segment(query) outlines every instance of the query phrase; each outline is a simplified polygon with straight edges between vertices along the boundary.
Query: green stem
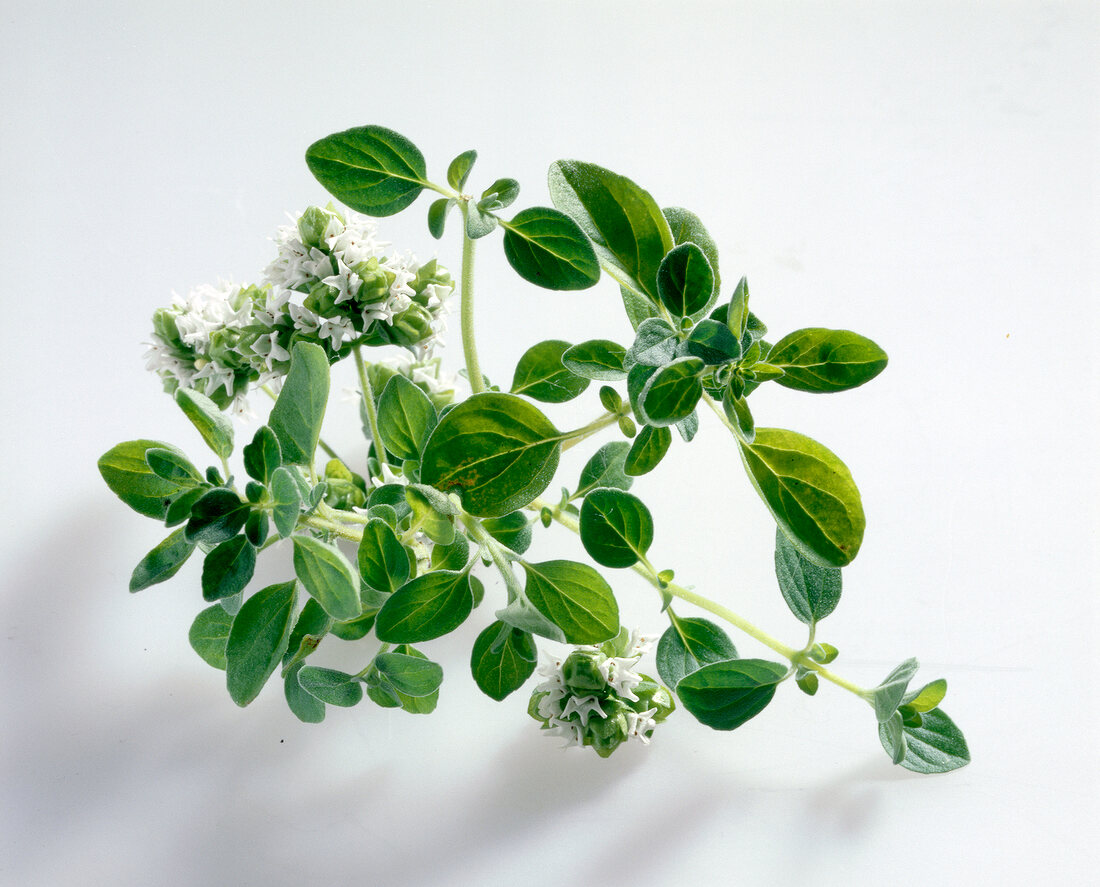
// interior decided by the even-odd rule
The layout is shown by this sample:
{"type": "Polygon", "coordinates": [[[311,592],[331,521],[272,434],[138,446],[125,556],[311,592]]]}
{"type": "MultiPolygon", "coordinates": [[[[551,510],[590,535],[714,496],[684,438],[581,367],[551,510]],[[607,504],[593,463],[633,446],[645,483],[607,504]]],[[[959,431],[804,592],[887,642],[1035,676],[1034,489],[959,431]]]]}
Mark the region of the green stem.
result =
{"type": "Polygon", "coordinates": [[[381,465],[386,464],[386,455],[379,431],[377,412],[375,407],[373,390],[361,354],[360,346],[355,346],[354,351],[355,362],[360,383],[364,407],[366,412],[373,442],[377,457],[381,465]]]}
{"type": "Polygon", "coordinates": [[[563,435],[564,441],[561,447],[562,452],[566,450],[594,434],[618,421],[621,413],[609,411],[594,421],[578,429],[563,435]]]}
{"type": "Polygon", "coordinates": [[[463,223],[463,240],[461,274],[460,312],[462,344],[469,383],[473,394],[481,393],[485,390],[484,379],[480,368],[475,340],[474,323],[474,240],[467,235],[465,224],[468,212],[468,204],[464,201],[460,201],[463,223]]]}
{"type": "Polygon", "coordinates": [[[362,532],[347,527],[341,524],[314,514],[301,519],[301,523],[307,526],[327,532],[358,543],[362,541],[362,532]]]}

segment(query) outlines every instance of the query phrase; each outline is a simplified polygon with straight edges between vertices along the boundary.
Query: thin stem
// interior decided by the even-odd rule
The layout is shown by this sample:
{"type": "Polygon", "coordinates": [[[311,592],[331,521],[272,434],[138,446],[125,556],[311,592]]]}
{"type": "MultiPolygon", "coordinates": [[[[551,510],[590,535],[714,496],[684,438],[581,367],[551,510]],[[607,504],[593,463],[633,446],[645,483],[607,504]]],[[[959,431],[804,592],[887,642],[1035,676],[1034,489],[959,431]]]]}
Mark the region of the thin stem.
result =
{"type": "Polygon", "coordinates": [[[354,351],[355,362],[360,383],[363,402],[367,416],[373,442],[377,457],[381,466],[386,464],[385,448],[380,437],[377,414],[374,401],[374,393],[361,354],[360,346],[355,346],[354,351]]]}
{"type": "Polygon", "coordinates": [[[561,447],[562,452],[566,450],[594,434],[618,421],[621,413],[609,411],[594,421],[572,432],[568,432],[564,437],[566,438],[561,447]]]}
{"type": "Polygon", "coordinates": [[[474,240],[467,235],[465,224],[468,212],[468,204],[462,200],[460,204],[463,221],[463,237],[460,304],[461,333],[465,362],[469,382],[473,395],[485,391],[484,380],[479,363],[475,340],[474,323],[474,240]]]}
{"type": "Polygon", "coordinates": [[[362,540],[362,532],[347,527],[334,521],[323,518],[316,515],[311,515],[301,519],[301,523],[307,526],[327,532],[358,543],[362,540]]]}

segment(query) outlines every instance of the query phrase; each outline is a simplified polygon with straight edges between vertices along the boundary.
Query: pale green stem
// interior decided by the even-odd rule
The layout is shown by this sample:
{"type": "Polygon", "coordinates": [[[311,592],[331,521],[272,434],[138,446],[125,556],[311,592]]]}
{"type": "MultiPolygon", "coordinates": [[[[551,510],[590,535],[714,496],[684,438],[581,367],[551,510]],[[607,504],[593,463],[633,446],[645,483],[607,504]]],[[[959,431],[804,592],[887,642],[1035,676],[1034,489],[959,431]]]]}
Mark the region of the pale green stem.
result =
{"type": "Polygon", "coordinates": [[[301,519],[301,523],[307,526],[327,532],[358,543],[362,540],[362,532],[345,526],[335,521],[329,520],[314,514],[301,519]]]}
{"type": "Polygon", "coordinates": [[[567,434],[560,450],[564,451],[603,429],[617,422],[621,414],[614,412],[607,412],[602,416],[585,426],[567,434]]]}
{"type": "Polygon", "coordinates": [[[463,240],[461,274],[460,313],[461,333],[466,369],[472,393],[477,394],[485,390],[484,379],[480,368],[475,340],[474,321],[474,240],[467,235],[465,224],[468,208],[467,202],[460,202],[463,222],[463,240]]]}
{"type": "Polygon", "coordinates": [[[386,464],[386,458],[385,449],[379,431],[377,412],[375,407],[373,390],[362,357],[360,347],[355,345],[354,352],[355,361],[360,383],[363,402],[376,452],[380,464],[386,464]]]}

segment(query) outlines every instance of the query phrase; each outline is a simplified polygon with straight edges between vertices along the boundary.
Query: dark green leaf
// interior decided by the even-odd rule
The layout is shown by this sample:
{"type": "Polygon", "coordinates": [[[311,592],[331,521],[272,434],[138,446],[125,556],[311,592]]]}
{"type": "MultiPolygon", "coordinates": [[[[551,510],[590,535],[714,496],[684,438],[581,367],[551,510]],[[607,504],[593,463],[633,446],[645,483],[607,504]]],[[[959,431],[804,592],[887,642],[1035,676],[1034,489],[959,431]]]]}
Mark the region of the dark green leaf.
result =
{"type": "MultiPolygon", "coordinates": [[[[971,760],[966,741],[961,731],[945,713],[937,709],[923,714],[921,727],[903,727],[905,739],[903,758],[894,762],[916,773],[927,774],[950,772],[967,764],[971,760]]],[[[879,726],[880,739],[886,752],[893,757],[894,743],[888,723],[879,726]]]]}
{"type": "Polygon", "coordinates": [[[229,418],[223,414],[216,404],[208,396],[193,390],[180,388],[175,391],[175,400],[185,414],[199,432],[203,439],[213,452],[221,459],[227,459],[233,450],[234,442],[233,426],[229,418]]]}
{"type": "Polygon", "coordinates": [[[371,588],[381,592],[390,593],[405,584],[409,577],[409,559],[406,551],[394,532],[385,522],[379,519],[371,519],[364,527],[357,555],[360,578],[371,588]]]}
{"type": "Polygon", "coordinates": [[[170,527],[178,525],[189,519],[193,505],[208,491],[209,487],[203,486],[185,490],[172,497],[164,515],[165,527],[170,527]]]}
{"type": "Polygon", "coordinates": [[[493,623],[480,633],[474,643],[471,658],[471,670],[478,687],[492,699],[500,701],[522,686],[534,671],[538,654],[531,634],[497,621],[493,623]]]}
{"type": "Polygon", "coordinates": [[[244,528],[244,533],[249,542],[258,548],[263,545],[268,536],[269,530],[269,519],[266,511],[253,511],[249,515],[244,528]]]}
{"type": "Polygon", "coordinates": [[[282,466],[273,471],[271,486],[273,504],[272,519],[281,538],[288,538],[295,531],[301,508],[301,498],[298,484],[289,468],[282,466]]]}
{"type": "Polygon", "coordinates": [[[453,631],[469,616],[473,606],[473,597],[466,572],[436,571],[424,574],[410,581],[391,595],[378,613],[375,625],[375,633],[380,640],[391,643],[412,643],[436,638],[453,631]]]}
{"type": "Polygon", "coordinates": [[[246,600],[233,621],[226,648],[227,686],[231,697],[236,704],[245,706],[255,699],[283,656],[290,638],[297,594],[295,581],[291,581],[264,588],[246,600]]]}
{"type": "MultiPolygon", "coordinates": [[[[692,242],[702,249],[713,271],[714,281],[712,300],[716,299],[720,291],[720,280],[717,245],[701,221],[694,213],[680,207],[666,207],[661,211],[669,224],[675,245],[692,242]]],[[[703,313],[710,308],[710,302],[702,309],[703,313]]],[[[698,316],[698,311],[692,316],[698,316]]]]}
{"type": "Polygon", "coordinates": [[[646,296],[627,286],[620,286],[620,292],[625,312],[633,327],[636,331],[646,319],[656,319],[660,317],[660,310],[657,305],[646,296]]]}
{"type": "Polygon", "coordinates": [[[563,213],[547,207],[531,207],[515,215],[511,221],[501,222],[505,229],[504,246],[506,258],[520,276],[532,283],[553,290],[581,290],[592,286],[599,280],[600,268],[592,244],[575,221],[563,213]]]}
{"type": "Polygon", "coordinates": [[[324,720],[326,712],[324,703],[303,689],[298,680],[298,673],[304,666],[304,662],[297,662],[286,674],[284,680],[284,695],[289,708],[298,719],[305,723],[319,723],[324,720]]]}
{"type": "Polygon", "coordinates": [[[464,510],[478,517],[500,516],[527,504],[547,488],[557,467],[560,454],[560,433],[536,407],[514,395],[489,392],[474,395],[450,411],[442,418],[426,444],[421,463],[421,481],[443,491],[461,490],[464,510]]]}
{"type": "Polygon", "coordinates": [[[703,724],[717,730],[733,730],[762,711],[773,698],[777,684],[789,670],[781,664],[759,659],[737,659],[708,664],[682,678],[675,689],[685,707],[703,724]]]}
{"type": "Polygon", "coordinates": [[[693,412],[703,393],[700,375],[704,363],[696,357],[686,357],[677,359],[659,369],[648,381],[639,398],[643,413],[648,425],[663,426],[671,425],[687,417],[693,412]]]}
{"type": "Polygon", "coordinates": [[[718,365],[741,358],[741,348],[740,341],[734,337],[726,325],[710,318],[700,321],[692,330],[687,339],[685,345],[688,354],[702,359],[706,365],[718,365]]]}
{"type": "Polygon", "coordinates": [[[164,519],[170,500],[175,496],[192,485],[165,480],[154,473],[146,461],[146,453],[152,449],[162,449],[170,451],[184,459],[184,454],[172,445],[150,440],[135,440],[118,444],[102,456],[97,463],[101,475],[108,486],[122,501],[139,513],[149,517],[164,519]]]}
{"type": "Polygon", "coordinates": [[[766,357],[767,362],[783,370],[785,374],[776,380],[782,386],[797,390],[813,392],[837,392],[857,387],[871,380],[886,367],[888,360],[886,353],[873,341],[851,331],[810,328],[790,333],[772,346],[766,357]]]}
{"type": "Polygon", "coordinates": [[[376,617],[376,612],[371,612],[356,619],[343,622],[334,622],[330,630],[332,635],[342,640],[349,641],[359,640],[366,636],[372,630],[376,617]]]}
{"type": "Polygon", "coordinates": [[[556,560],[533,564],[524,561],[522,565],[527,576],[525,594],[530,603],[545,617],[561,629],[567,642],[573,644],[589,644],[600,643],[618,634],[619,628],[618,606],[610,587],[598,572],[588,565],[565,560],[556,560]]]}
{"type": "Polygon", "coordinates": [[[185,527],[186,538],[192,542],[216,545],[237,535],[243,527],[250,512],[249,504],[241,501],[238,495],[233,491],[218,487],[207,492],[191,507],[191,515],[185,527]]]}
{"type": "Polygon", "coordinates": [[[637,420],[643,425],[647,423],[647,418],[641,405],[641,395],[649,381],[657,372],[658,367],[635,364],[628,373],[627,382],[627,391],[630,402],[631,408],[637,420]]]}
{"type": "Polygon", "coordinates": [[[658,294],[665,307],[676,317],[690,316],[705,310],[712,301],[715,281],[713,271],[702,249],[694,243],[683,243],[671,249],[661,262],[657,275],[658,294]]]}
{"type": "Polygon", "coordinates": [[[432,549],[430,557],[430,567],[433,571],[438,570],[453,571],[462,570],[469,560],[469,542],[465,536],[456,532],[452,542],[448,544],[435,544],[432,549]]]}
{"type": "Polygon", "coordinates": [[[569,348],[561,355],[561,361],[572,373],[589,379],[603,381],[614,381],[624,379],[627,375],[622,363],[627,349],[609,340],[598,339],[583,342],[569,348]]]}
{"type": "Polygon", "coordinates": [[[192,486],[204,484],[204,478],[190,461],[177,452],[162,448],[152,448],[146,451],[146,460],[151,470],[159,477],[167,481],[178,484],[192,486]]]}
{"type": "Polygon", "coordinates": [[[166,580],[174,576],[190,556],[195,547],[195,543],[187,540],[182,528],[173,532],[147,554],[133,571],[129,586],[130,592],[136,592],[166,580]]]}
{"type": "Polygon", "coordinates": [[[234,617],[221,606],[216,604],[201,611],[194,620],[189,632],[189,643],[198,655],[211,666],[221,670],[226,669],[226,647],[234,617]]]}
{"type": "Polygon", "coordinates": [[[241,592],[252,578],[256,563],[256,550],[243,535],[238,535],[218,545],[205,556],[201,581],[204,600],[214,602],[241,592]]]}
{"type": "Polygon", "coordinates": [[[581,472],[577,489],[576,496],[581,496],[598,487],[607,487],[626,490],[631,487],[634,479],[625,472],[626,461],[632,445],[624,441],[612,441],[601,446],[588,461],[581,472]]]}
{"type": "Polygon", "coordinates": [[[315,599],[309,597],[296,619],[283,660],[284,669],[311,654],[319,645],[321,641],[333,625],[333,620],[315,599]]]}
{"type": "Polygon", "coordinates": [[[282,456],[278,438],[269,426],[263,424],[256,432],[251,442],[243,448],[242,453],[245,469],[248,475],[261,483],[266,484],[270,482],[275,471],[282,463],[282,456]]]}
{"type": "Polygon", "coordinates": [[[426,697],[437,691],[442,683],[443,675],[442,668],[436,663],[428,660],[421,655],[391,652],[382,653],[375,657],[374,666],[377,671],[384,676],[397,691],[412,697],[426,697]]]}
{"type": "Polygon", "coordinates": [[[379,126],[364,126],[331,135],[314,143],[307,151],[306,160],[311,172],[330,193],[350,208],[374,217],[388,216],[397,213],[412,203],[427,183],[425,162],[421,151],[407,139],[397,133],[379,126]]]}
{"type": "Polygon", "coordinates": [[[580,395],[590,384],[589,379],[573,373],[563,365],[563,354],[571,348],[570,343],[559,340],[546,340],[533,346],[526,351],[517,364],[511,388],[512,393],[525,395],[542,402],[553,403],[566,402],[580,395]]]}
{"type": "Polygon", "coordinates": [[[580,513],[579,526],[581,541],[588,554],[600,565],[615,568],[627,568],[644,559],[653,539],[653,522],[648,508],[635,495],[618,489],[601,488],[593,491],[585,497],[580,513]]]}
{"type": "Polygon", "coordinates": [[[380,436],[386,449],[403,460],[418,460],[424,442],[437,423],[436,409],[426,394],[417,386],[402,375],[393,375],[387,383],[379,399],[377,413],[380,436]]]}
{"type": "Polygon", "coordinates": [[[865,520],[859,493],[848,470],[838,457],[818,442],[795,432],[771,428],[757,428],[754,443],[739,445],[743,460],[752,481],[780,527],[806,556],[826,566],[845,566],[857,555],[862,540],[865,520]]]}
{"type": "Polygon", "coordinates": [[[454,190],[461,192],[465,185],[476,161],[478,155],[476,150],[471,149],[460,154],[451,161],[447,171],[447,181],[454,190]]]}
{"type": "Polygon", "coordinates": [[[803,556],[782,531],[777,529],[774,558],[776,575],[783,596],[794,615],[805,624],[813,624],[831,614],[839,602],[842,589],[842,574],[839,568],[821,566],[803,556]]]}
{"type": "Polygon", "coordinates": [[[296,575],[306,590],[325,610],[335,620],[342,621],[356,618],[362,614],[359,592],[359,581],[356,572],[341,552],[335,546],[307,536],[294,536],[293,541],[293,560],[296,575]]]}
{"type": "Polygon", "coordinates": [[[456,203],[454,198],[439,198],[430,204],[428,212],[428,221],[429,231],[435,239],[440,239],[444,233],[447,215],[456,203]]]}
{"type": "Polygon", "coordinates": [[[650,194],[630,180],[593,164],[572,160],[563,160],[550,165],[549,188],[554,205],[577,222],[605,260],[626,272],[652,300],[657,298],[657,271],[664,256],[674,245],[668,223],[650,194]]]}
{"type": "Polygon", "coordinates": [[[323,703],[344,707],[351,707],[359,703],[363,696],[363,684],[354,676],[337,670],[307,665],[297,670],[298,683],[305,691],[323,703]]]}
{"type": "Polygon", "coordinates": [[[292,348],[290,367],[282,388],[269,416],[269,425],[278,438],[283,459],[288,462],[309,465],[316,450],[330,386],[328,361],[323,348],[310,342],[298,342],[292,348]]]}
{"type": "Polygon", "coordinates": [[[532,530],[527,515],[521,511],[514,511],[500,517],[483,519],[482,524],[483,528],[498,542],[518,554],[523,554],[530,546],[532,539],[532,530]]]}
{"type": "Polygon", "coordinates": [[[632,443],[624,465],[624,472],[630,476],[638,476],[648,473],[658,464],[667,452],[671,443],[671,431],[666,427],[646,426],[632,443]]]}
{"type": "Polygon", "coordinates": [[[658,673],[666,685],[675,689],[682,679],[707,664],[735,659],[739,656],[736,648],[723,629],[709,620],[695,617],[681,618],[671,615],[672,624],[663,634],[658,644],[656,658],[658,673]]]}

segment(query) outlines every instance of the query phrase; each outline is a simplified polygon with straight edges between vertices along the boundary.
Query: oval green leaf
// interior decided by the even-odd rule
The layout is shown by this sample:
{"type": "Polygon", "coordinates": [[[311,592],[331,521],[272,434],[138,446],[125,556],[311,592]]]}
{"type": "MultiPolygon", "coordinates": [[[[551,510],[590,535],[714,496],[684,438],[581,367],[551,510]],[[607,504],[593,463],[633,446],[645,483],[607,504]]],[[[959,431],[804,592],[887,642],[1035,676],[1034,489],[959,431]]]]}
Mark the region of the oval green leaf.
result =
{"type": "Polygon", "coordinates": [[[421,447],[437,423],[437,415],[435,407],[426,393],[404,376],[398,374],[391,377],[378,400],[377,414],[380,437],[385,448],[403,460],[419,460],[421,447]]]}
{"type": "Polygon", "coordinates": [[[175,391],[175,401],[198,431],[211,450],[221,459],[227,459],[233,450],[234,442],[233,426],[230,420],[208,396],[193,390],[180,388],[175,391]]]}
{"type": "Polygon", "coordinates": [[[532,635],[496,620],[480,633],[473,646],[471,657],[471,670],[478,687],[493,700],[501,701],[524,684],[535,670],[537,653],[532,635]]]}
{"type": "Polygon", "coordinates": [[[312,461],[318,442],[330,387],[329,363],[322,346],[307,342],[299,342],[292,347],[290,367],[282,388],[269,416],[269,425],[277,437],[283,459],[288,462],[309,465],[312,461]]]}
{"type": "Polygon", "coordinates": [[[536,564],[522,563],[527,578],[525,593],[527,600],[546,618],[561,629],[567,642],[573,644],[589,644],[600,643],[617,635],[619,631],[618,605],[610,587],[600,574],[588,565],[566,560],[556,560],[536,564]]]}
{"type": "Polygon", "coordinates": [[[173,452],[181,458],[186,459],[181,450],[169,444],[150,440],[135,440],[118,444],[98,459],[97,465],[102,477],[112,492],[138,513],[154,518],[163,520],[171,499],[193,484],[166,480],[156,475],[146,462],[146,453],[152,449],[163,449],[173,452]]]}
{"type": "Polygon", "coordinates": [[[840,569],[835,567],[824,567],[806,558],[781,530],[777,529],[774,558],[776,576],[783,596],[792,612],[803,623],[811,625],[832,613],[839,601],[842,589],[842,574],[840,569]]]}
{"type": "Polygon", "coordinates": [[[193,504],[185,530],[185,537],[192,542],[216,545],[237,535],[243,527],[250,512],[250,504],[242,501],[236,493],[226,488],[219,487],[210,490],[193,504]]]}
{"type": "Polygon", "coordinates": [[[165,581],[175,575],[194,551],[195,543],[186,539],[182,527],[173,532],[147,554],[133,571],[129,586],[130,593],[139,591],[158,583],[165,581]]]}
{"type": "Polygon", "coordinates": [[[213,602],[232,596],[242,591],[252,578],[256,563],[256,550],[244,535],[238,535],[221,543],[209,552],[204,560],[201,582],[203,596],[206,601],[213,602]]]}
{"type": "Polygon", "coordinates": [[[678,207],[667,207],[661,210],[668,223],[675,244],[694,243],[703,251],[711,267],[714,277],[713,293],[711,301],[702,309],[694,313],[692,317],[697,317],[709,310],[713,301],[717,299],[721,287],[717,245],[699,218],[691,211],[678,207]]]}
{"type": "Polygon", "coordinates": [[[785,374],[775,380],[781,385],[791,389],[812,392],[834,392],[852,389],[869,381],[885,369],[889,357],[875,342],[851,331],[809,328],[792,332],[775,343],[767,354],[766,362],[783,370],[785,374]]]}
{"type": "MultiPolygon", "coordinates": [[[[917,773],[928,774],[949,772],[966,765],[971,759],[966,741],[961,731],[943,711],[937,709],[923,714],[921,727],[902,727],[905,740],[903,757],[897,762],[903,767],[917,773]]],[[[880,741],[889,756],[893,757],[893,744],[888,724],[879,724],[880,741]]]]}
{"type": "Polygon", "coordinates": [[[264,484],[269,483],[275,471],[282,463],[281,449],[277,437],[269,426],[263,424],[256,432],[251,442],[243,447],[242,455],[246,473],[257,481],[264,484]]]}
{"type": "Polygon", "coordinates": [[[503,242],[506,258],[519,275],[530,282],[551,290],[581,290],[592,286],[599,281],[600,269],[594,249],[588,238],[575,221],[560,211],[545,207],[531,207],[520,212],[510,221],[500,221],[505,230],[503,242]]]}
{"type": "Polygon", "coordinates": [[[606,487],[627,490],[633,483],[633,479],[625,470],[626,461],[632,445],[625,441],[612,441],[601,446],[588,461],[581,472],[577,489],[576,496],[582,496],[599,487],[606,487]]]}
{"type": "Polygon", "coordinates": [[[711,663],[738,659],[736,647],[722,628],[708,620],[696,617],[680,618],[672,615],[672,624],[663,634],[658,644],[656,658],[658,673],[667,686],[675,689],[684,677],[711,663]]]}
{"type": "Polygon", "coordinates": [[[353,675],[332,669],[306,665],[297,670],[297,680],[302,689],[321,702],[342,707],[351,707],[359,703],[363,697],[363,686],[361,681],[353,675]]]}
{"type": "Polygon", "coordinates": [[[787,673],[788,669],[781,664],[759,659],[737,659],[708,664],[679,680],[676,690],[686,709],[705,725],[713,729],[726,731],[736,729],[764,709],[773,697],[778,683],[787,673]]]}
{"type": "Polygon", "coordinates": [[[441,666],[427,659],[421,654],[390,652],[377,655],[374,661],[374,668],[400,693],[416,698],[429,696],[438,690],[443,680],[443,672],[441,666]]]}
{"type": "Polygon", "coordinates": [[[380,518],[373,518],[364,527],[357,555],[360,579],[370,588],[385,593],[391,593],[406,583],[409,577],[410,569],[408,553],[388,524],[380,518]]]}
{"type": "Polygon", "coordinates": [[[678,245],[669,251],[660,264],[657,276],[658,293],[662,303],[674,316],[683,317],[703,312],[713,300],[715,281],[714,273],[704,252],[698,245],[689,242],[678,245]]]}
{"type": "Polygon", "coordinates": [[[345,621],[362,616],[358,575],[342,553],[333,545],[308,536],[294,536],[293,541],[293,560],[295,573],[305,589],[324,609],[336,621],[345,621]]]}
{"type": "Polygon", "coordinates": [[[644,558],[653,540],[653,522],[648,508],[633,494],[613,488],[601,488],[593,491],[585,497],[580,513],[579,526],[581,541],[588,554],[600,565],[615,568],[628,568],[644,558]]]}
{"type": "Polygon", "coordinates": [[[591,380],[606,381],[617,381],[626,377],[623,361],[626,351],[625,347],[609,340],[598,339],[585,341],[569,348],[561,356],[562,363],[573,373],[591,380]]]}
{"type": "Polygon", "coordinates": [[[649,378],[639,397],[639,402],[647,424],[660,427],[673,425],[691,415],[702,396],[703,390],[699,375],[705,366],[700,359],[693,357],[683,357],[675,360],[659,369],[649,378]]]}
{"type": "Polygon", "coordinates": [[[531,347],[522,356],[516,367],[511,388],[512,394],[522,394],[542,402],[551,403],[562,403],[573,399],[585,391],[590,383],[589,379],[571,372],[563,363],[563,355],[572,347],[570,343],[560,340],[546,340],[531,347]]]}
{"type": "Polygon", "coordinates": [[[671,444],[671,432],[668,427],[645,426],[633,442],[624,464],[624,471],[629,476],[639,476],[647,473],[657,466],[666,454],[671,444]]]}
{"type": "Polygon", "coordinates": [[[287,647],[292,629],[294,609],[297,595],[295,581],[290,581],[265,587],[245,601],[233,621],[226,645],[226,675],[229,694],[235,703],[243,707],[253,701],[277,666],[287,647]]]}
{"type": "Polygon", "coordinates": [[[226,647],[234,617],[218,603],[203,610],[197,615],[190,628],[188,637],[190,645],[201,658],[210,665],[220,670],[226,670],[226,647]]]}
{"type": "Polygon", "coordinates": [[[410,643],[428,640],[447,634],[463,623],[473,609],[473,597],[467,573],[440,570],[421,575],[407,583],[391,595],[378,613],[375,624],[375,633],[380,640],[390,643],[410,643]]]}

